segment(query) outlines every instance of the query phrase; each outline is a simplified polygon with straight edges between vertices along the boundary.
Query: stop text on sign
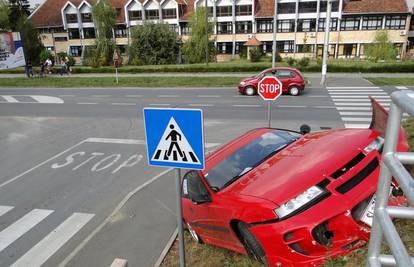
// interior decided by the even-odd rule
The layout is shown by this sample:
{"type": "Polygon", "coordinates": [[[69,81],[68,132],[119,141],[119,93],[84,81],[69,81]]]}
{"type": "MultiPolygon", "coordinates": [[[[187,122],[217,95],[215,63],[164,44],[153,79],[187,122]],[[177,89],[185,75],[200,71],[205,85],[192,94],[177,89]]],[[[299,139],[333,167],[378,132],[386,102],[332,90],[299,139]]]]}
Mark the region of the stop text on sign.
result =
{"type": "Polygon", "coordinates": [[[267,76],[260,80],[258,84],[258,93],[264,100],[273,101],[277,99],[282,93],[282,84],[280,80],[275,77],[271,76],[267,76]]]}

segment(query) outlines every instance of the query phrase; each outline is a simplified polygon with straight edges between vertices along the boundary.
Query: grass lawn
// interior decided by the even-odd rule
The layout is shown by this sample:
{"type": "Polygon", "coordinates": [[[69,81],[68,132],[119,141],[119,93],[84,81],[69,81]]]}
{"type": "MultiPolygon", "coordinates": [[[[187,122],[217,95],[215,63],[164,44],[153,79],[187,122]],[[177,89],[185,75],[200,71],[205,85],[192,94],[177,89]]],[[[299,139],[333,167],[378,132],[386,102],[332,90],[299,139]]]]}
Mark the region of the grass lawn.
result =
{"type": "Polygon", "coordinates": [[[409,77],[405,78],[391,78],[379,77],[377,78],[365,78],[368,80],[374,84],[374,85],[381,86],[413,86],[414,84],[414,76],[413,78],[409,77]]]}
{"type": "MultiPolygon", "coordinates": [[[[228,250],[207,245],[201,245],[194,242],[186,230],[185,237],[187,266],[208,267],[258,267],[262,265],[255,261],[251,260],[246,256],[232,252],[228,250]]],[[[325,267],[350,267],[365,266],[366,262],[368,246],[365,246],[355,251],[349,255],[337,258],[333,260],[328,260],[324,266],[325,267]]],[[[410,255],[414,254],[414,221],[401,220],[399,219],[395,221],[397,229],[410,255]]],[[[178,243],[175,242],[160,267],[179,267],[178,243]]],[[[410,119],[404,124],[411,149],[411,151],[414,151],[414,119],[410,119]]],[[[390,252],[388,248],[384,246],[383,253],[390,254],[390,252]]],[[[411,168],[411,173],[414,177],[414,168],[411,168]]]]}
{"type": "Polygon", "coordinates": [[[58,88],[62,87],[66,88],[75,87],[232,87],[236,88],[242,78],[234,77],[196,77],[198,78],[190,77],[119,77],[119,84],[116,84],[115,77],[63,77],[61,78],[0,78],[0,87],[47,87],[58,88]]]}

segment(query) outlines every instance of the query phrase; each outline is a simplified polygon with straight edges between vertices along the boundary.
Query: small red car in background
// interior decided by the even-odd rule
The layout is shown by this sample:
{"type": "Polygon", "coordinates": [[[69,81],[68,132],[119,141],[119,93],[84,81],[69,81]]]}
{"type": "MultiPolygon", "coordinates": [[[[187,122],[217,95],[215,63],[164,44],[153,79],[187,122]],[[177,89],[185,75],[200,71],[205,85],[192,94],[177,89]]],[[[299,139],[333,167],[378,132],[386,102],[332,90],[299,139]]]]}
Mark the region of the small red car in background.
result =
{"type": "MultiPolygon", "coordinates": [[[[369,238],[375,202],[375,195],[378,179],[387,113],[378,103],[373,100],[373,122],[369,129],[339,129],[309,134],[309,126],[305,127],[300,132],[267,128],[254,129],[226,144],[206,157],[206,168],[202,171],[190,171],[184,175],[182,187],[183,219],[192,237],[196,241],[226,248],[241,253],[246,253],[257,260],[272,267],[281,266],[318,266],[324,263],[328,257],[334,258],[340,255],[344,255],[366,244],[369,238]]],[[[398,185],[394,185],[394,189],[390,198],[390,205],[403,205],[405,201],[404,196],[399,195],[398,185]]],[[[401,130],[397,151],[408,151],[408,146],[404,130],[401,130]]]]}
{"type": "Polygon", "coordinates": [[[282,82],[283,86],[283,93],[287,93],[293,96],[299,95],[305,88],[305,80],[299,71],[295,69],[291,68],[281,68],[273,68],[267,69],[260,73],[256,75],[241,81],[238,88],[240,93],[250,96],[257,94],[257,90],[258,84],[261,79],[266,76],[274,76],[278,78],[282,82]]]}

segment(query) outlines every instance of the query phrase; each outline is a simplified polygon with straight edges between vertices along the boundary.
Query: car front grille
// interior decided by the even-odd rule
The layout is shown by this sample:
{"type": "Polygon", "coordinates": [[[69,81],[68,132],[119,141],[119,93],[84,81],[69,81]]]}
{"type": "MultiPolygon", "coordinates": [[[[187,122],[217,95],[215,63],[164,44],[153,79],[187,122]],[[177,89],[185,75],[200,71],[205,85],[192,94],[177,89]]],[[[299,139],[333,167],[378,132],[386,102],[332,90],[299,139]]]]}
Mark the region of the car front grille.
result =
{"type": "Polygon", "coordinates": [[[361,152],[359,154],[346,164],[340,168],[331,175],[332,178],[336,179],[338,178],[351,169],[355,166],[365,158],[365,155],[361,152]]]}
{"type": "Polygon", "coordinates": [[[379,166],[379,162],[377,158],[374,158],[371,162],[360,171],[354,176],[350,179],[341,185],[336,188],[336,191],[342,194],[345,194],[360,183],[373,172],[374,172],[377,167],[379,166]]]}

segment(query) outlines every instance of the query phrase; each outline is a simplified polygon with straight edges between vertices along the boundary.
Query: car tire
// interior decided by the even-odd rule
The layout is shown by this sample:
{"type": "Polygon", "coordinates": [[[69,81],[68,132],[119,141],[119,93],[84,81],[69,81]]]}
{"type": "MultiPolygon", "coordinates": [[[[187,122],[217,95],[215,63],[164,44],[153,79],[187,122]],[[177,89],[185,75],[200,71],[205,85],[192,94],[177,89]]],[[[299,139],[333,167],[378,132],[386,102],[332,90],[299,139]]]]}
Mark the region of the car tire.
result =
{"type": "Polygon", "coordinates": [[[248,96],[253,96],[255,93],[255,91],[253,87],[251,86],[249,86],[245,88],[245,94],[248,96]]]}
{"type": "Polygon", "coordinates": [[[186,226],[193,240],[197,243],[202,244],[203,242],[200,237],[196,232],[191,226],[189,223],[186,223],[186,226]]]}
{"type": "Polygon", "coordinates": [[[298,87],[296,86],[291,86],[289,89],[289,94],[293,96],[296,96],[300,94],[300,91],[298,87]]]}
{"type": "Polygon", "coordinates": [[[248,227],[245,223],[241,222],[237,223],[237,228],[239,232],[240,239],[245,248],[246,251],[250,257],[258,261],[266,266],[268,266],[268,265],[265,252],[260,243],[253,234],[249,231],[248,227]]]}

